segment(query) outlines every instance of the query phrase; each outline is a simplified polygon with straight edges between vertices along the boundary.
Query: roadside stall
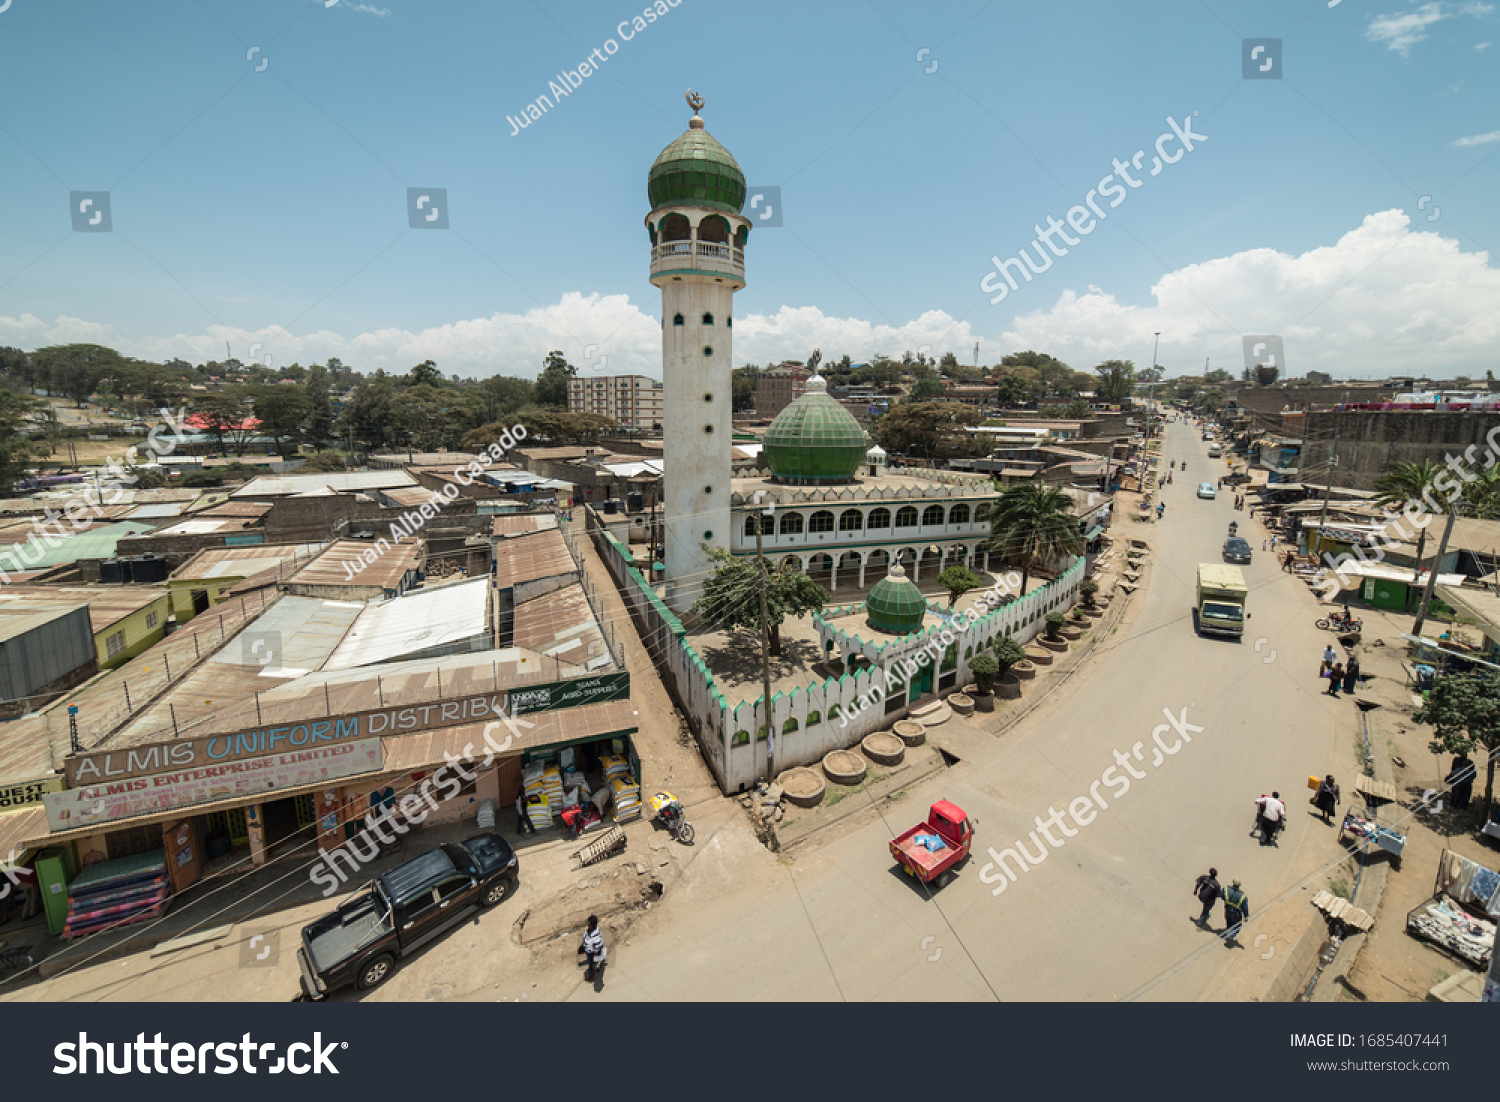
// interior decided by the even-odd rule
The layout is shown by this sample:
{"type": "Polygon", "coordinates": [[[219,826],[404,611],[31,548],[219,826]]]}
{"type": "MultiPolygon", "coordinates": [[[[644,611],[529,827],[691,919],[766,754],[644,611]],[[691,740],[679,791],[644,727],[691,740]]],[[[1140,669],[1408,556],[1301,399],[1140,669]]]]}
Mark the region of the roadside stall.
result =
{"type": "Polygon", "coordinates": [[[1413,936],[1426,941],[1469,966],[1482,971],[1489,965],[1496,934],[1495,918],[1500,914],[1500,873],[1479,865],[1450,850],[1445,850],[1439,861],[1433,895],[1410,912],[1407,917],[1407,932],[1413,936]]]}
{"type": "Polygon", "coordinates": [[[1406,846],[1406,837],[1392,827],[1379,822],[1383,807],[1397,803],[1397,794],[1392,784],[1360,775],[1355,778],[1353,787],[1355,793],[1364,797],[1367,810],[1362,815],[1351,809],[1346,811],[1337,839],[1342,845],[1346,837],[1354,840],[1350,844],[1357,848],[1363,842],[1372,842],[1399,860],[1406,846]]]}

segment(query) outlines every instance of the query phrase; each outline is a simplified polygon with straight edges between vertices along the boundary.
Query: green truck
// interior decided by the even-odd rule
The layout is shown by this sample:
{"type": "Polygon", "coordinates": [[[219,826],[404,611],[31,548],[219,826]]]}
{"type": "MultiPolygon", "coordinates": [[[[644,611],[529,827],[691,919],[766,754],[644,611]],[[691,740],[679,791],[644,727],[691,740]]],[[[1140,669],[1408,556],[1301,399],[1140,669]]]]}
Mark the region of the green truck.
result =
{"type": "Polygon", "coordinates": [[[1197,613],[1199,634],[1227,635],[1241,638],[1244,632],[1244,621],[1249,618],[1246,608],[1248,589],[1242,572],[1236,565],[1204,563],[1198,566],[1197,613]]]}

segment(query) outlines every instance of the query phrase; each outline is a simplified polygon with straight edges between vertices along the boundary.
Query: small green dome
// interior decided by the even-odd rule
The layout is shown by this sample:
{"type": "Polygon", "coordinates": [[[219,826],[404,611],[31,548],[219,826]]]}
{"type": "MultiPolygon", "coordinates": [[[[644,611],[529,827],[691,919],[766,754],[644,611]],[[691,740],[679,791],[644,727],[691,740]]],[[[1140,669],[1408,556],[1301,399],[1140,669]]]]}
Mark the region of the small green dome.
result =
{"type": "Polygon", "coordinates": [[[899,562],[891,566],[887,577],[878,581],[871,591],[865,605],[869,626],[876,630],[902,636],[908,635],[920,630],[928,610],[925,599],[917,586],[908,578],[899,562]]]}
{"type": "Polygon", "coordinates": [[[826,381],[815,374],[806,382],[806,392],[777,415],[763,438],[763,454],[774,476],[779,480],[796,484],[825,484],[851,481],[864,460],[869,445],[865,434],[851,413],[826,393],[826,381]]]}
{"type": "Polygon", "coordinates": [[[689,130],[665,148],[653,163],[648,176],[648,197],[653,209],[679,204],[689,205],[740,213],[746,197],[746,182],[742,171],[729,151],[705,130],[702,118],[694,114],[689,130]]]}

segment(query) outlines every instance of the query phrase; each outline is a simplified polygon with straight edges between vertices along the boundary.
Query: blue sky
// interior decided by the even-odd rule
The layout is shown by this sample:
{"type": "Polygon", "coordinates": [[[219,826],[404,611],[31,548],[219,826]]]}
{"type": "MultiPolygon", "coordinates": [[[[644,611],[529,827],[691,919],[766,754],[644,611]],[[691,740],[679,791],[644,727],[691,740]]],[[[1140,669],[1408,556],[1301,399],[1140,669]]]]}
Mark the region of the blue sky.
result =
{"type": "Polygon", "coordinates": [[[645,174],[658,151],[687,127],[686,88],[705,95],[707,128],[735,154],[752,187],[781,187],[784,225],[754,231],[736,309],[735,363],[928,348],[990,363],[1019,348],[1048,349],[1081,369],[1114,355],[1149,363],[1154,330],[1170,373],[1242,367],[1242,333],[1283,333],[1289,370],[1368,376],[1398,371],[1477,374],[1500,366],[1500,214],[1494,202],[1500,165],[1500,9],[1467,2],[1058,3],[720,2],[682,0],[638,33],[627,24],[647,0],[564,4],[389,0],[167,0],[139,5],[13,0],[0,14],[0,136],[7,202],[0,204],[0,342],[25,346],[93,339],[145,357],[251,355],[309,364],[334,354],[364,371],[435,359],[444,372],[534,374],[546,349],[558,346],[586,370],[659,372],[658,295],[647,279],[645,174]],[[1051,267],[993,306],[981,288],[994,256],[1016,256],[1050,215],[1060,219],[1122,161],[1192,115],[1206,141],[1136,189],[1051,267]],[[610,39],[618,48],[575,92],[518,135],[507,121],[610,39]],[[406,188],[447,188],[449,230],[409,229],[406,188]],[[68,209],[71,191],[109,191],[113,232],[73,232],[68,209]],[[1243,79],[1244,38],[1281,39],[1279,79],[1243,79]]]}

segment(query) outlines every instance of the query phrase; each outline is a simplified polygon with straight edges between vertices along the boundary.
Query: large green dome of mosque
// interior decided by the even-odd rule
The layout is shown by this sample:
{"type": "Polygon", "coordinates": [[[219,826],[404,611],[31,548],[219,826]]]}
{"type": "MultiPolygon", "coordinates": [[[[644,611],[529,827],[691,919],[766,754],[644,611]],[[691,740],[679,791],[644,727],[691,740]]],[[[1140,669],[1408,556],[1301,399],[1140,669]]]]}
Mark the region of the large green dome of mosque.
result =
{"type": "Polygon", "coordinates": [[[865,608],[869,625],[876,630],[902,636],[911,634],[920,630],[928,610],[925,599],[917,586],[906,576],[903,568],[897,563],[892,566],[887,577],[880,580],[872,589],[865,603],[865,608]]]}
{"type": "MultiPolygon", "coordinates": [[[[653,163],[648,176],[648,197],[653,209],[679,204],[685,204],[740,213],[746,197],[746,182],[742,171],[729,151],[705,130],[703,119],[696,114],[690,119],[689,130],[666,147],[653,163]]],[[[689,103],[697,110],[701,108],[702,100],[689,93],[689,103]]]]}
{"type": "Polygon", "coordinates": [[[768,429],[762,441],[763,455],[777,480],[795,484],[830,484],[850,481],[859,469],[869,446],[865,434],[851,413],[826,393],[826,383],[821,376],[815,375],[807,380],[806,392],[779,413],[768,429]]]}

